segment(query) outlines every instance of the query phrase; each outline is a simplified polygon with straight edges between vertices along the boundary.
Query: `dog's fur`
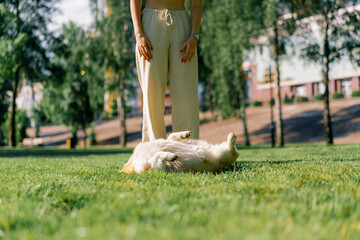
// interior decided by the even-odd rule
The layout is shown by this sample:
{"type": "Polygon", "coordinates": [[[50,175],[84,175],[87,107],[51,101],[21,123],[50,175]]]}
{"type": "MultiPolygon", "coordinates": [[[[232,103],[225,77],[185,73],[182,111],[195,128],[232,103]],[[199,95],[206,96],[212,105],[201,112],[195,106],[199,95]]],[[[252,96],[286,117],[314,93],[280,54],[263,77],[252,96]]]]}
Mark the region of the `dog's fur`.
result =
{"type": "Polygon", "coordinates": [[[226,141],[220,144],[210,144],[205,141],[199,140],[194,140],[188,139],[192,132],[188,131],[171,133],[168,138],[155,140],[138,144],[128,162],[124,166],[122,172],[127,173],[139,173],[151,170],[164,169],[168,172],[190,171],[191,172],[218,172],[226,166],[236,161],[239,154],[238,153],[235,146],[236,138],[235,133],[230,133],[226,141]]]}

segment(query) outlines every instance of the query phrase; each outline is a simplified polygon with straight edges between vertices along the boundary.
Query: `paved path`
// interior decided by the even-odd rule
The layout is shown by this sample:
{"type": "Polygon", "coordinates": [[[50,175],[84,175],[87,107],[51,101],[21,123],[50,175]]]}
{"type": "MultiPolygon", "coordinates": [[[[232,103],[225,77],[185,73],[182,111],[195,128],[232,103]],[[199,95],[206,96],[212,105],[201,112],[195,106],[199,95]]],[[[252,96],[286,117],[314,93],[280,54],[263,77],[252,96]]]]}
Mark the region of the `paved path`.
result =
{"type": "MultiPolygon", "coordinates": [[[[310,103],[292,104],[283,105],[283,111],[285,142],[324,142],[324,131],[322,117],[323,102],[308,102],[310,103]]],[[[360,98],[347,100],[335,100],[331,101],[331,110],[335,143],[360,143],[360,98]]],[[[238,137],[238,143],[244,143],[242,121],[238,118],[215,121],[215,117],[211,112],[201,113],[200,138],[212,142],[219,142],[225,140],[228,133],[233,131],[238,137]]],[[[267,105],[263,107],[253,107],[247,108],[247,116],[248,130],[250,134],[250,140],[252,144],[266,143],[270,143],[270,109],[267,105]]],[[[95,128],[99,144],[104,145],[118,144],[119,124],[117,119],[99,123],[95,128]]],[[[48,136],[49,138],[46,142],[46,146],[55,146],[64,145],[66,139],[70,137],[70,132],[69,128],[62,126],[52,126],[50,127],[42,127],[40,132],[41,136],[48,136]]],[[[128,118],[126,123],[127,127],[129,146],[134,146],[141,141],[141,117],[128,118]]],[[[164,117],[168,132],[171,132],[171,116],[168,115],[164,117]]],[[[28,129],[28,135],[33,136],[33,129],[28,129]]],[[[82,138],[83,134],[79,131],[79,137],[82,138]]]]}

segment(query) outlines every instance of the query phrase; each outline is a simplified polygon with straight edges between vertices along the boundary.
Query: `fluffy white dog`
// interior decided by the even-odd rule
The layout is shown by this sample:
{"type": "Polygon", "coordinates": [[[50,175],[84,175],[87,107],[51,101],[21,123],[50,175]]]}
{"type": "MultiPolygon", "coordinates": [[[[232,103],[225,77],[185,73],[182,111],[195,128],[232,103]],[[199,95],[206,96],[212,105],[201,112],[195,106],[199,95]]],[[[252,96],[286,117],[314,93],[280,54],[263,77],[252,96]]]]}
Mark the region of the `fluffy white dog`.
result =
{"type": "Polygon", "coordinates": [[[236,161],[236,160],[239,155],[235,147],[236,137],[234,133],[230,133],[226,141],[220,144],[210,144],[205,141],[188,139],[192,132],[190,131],[171,133],[167,139],[160,139],[138,144],[128,162],[124,166],[122,172],[127,173],[141,173],[149,170],[164,169],[169,172],[189,171],[192,172],[217,172],[226,166],[236,161]]]}

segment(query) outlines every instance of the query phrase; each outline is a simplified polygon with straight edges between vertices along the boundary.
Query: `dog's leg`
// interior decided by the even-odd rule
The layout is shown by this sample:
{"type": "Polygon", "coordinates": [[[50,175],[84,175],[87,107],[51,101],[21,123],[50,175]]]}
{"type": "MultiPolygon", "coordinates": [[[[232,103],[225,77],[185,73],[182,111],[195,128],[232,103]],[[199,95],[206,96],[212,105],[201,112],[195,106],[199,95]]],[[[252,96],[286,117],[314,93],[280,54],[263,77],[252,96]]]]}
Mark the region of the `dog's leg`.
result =
{"type": "Polygon", "coordinates": [[[131,156],[131,157],[127,163],[126,163],[121,171],[122,172],[127,173],[131,173],[135,172],[133,161],[133,156],[131,156]]]}
{"type": "Polygon", "coordinates": [[[230,149],[234,148],[236,143],[236,137],[234,133],[233,132],[229,134],[227,140],[227,141],[229,148],[230,149]]]}
{"type": "Polygon", "coordinates": [[[183,131],[181,132],[177,132],[173,133],[168,136],[167,140],[172,141],[180,141],[186,139],[188,139],[190,136],[192,132],[190,131],[183,131]]]}
{"type": "Polygon", "coordinates": [[[173,161],[177,159],[177,155],[169,152],[158,152],[150,159],[148,163],[150,164],[152,169],[162,169],[163,167],[163,163],[166,161],[173,161]]]}

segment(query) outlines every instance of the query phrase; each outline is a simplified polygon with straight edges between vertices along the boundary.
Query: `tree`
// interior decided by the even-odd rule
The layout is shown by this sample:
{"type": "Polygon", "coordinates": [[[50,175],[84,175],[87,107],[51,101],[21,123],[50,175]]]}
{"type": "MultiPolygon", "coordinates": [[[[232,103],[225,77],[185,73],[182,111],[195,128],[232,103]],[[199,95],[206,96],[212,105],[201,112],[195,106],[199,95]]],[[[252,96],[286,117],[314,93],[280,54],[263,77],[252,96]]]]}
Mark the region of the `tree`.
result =
{"type": "Polygon", "coordinates": [[[242,66],[248,51],[252,46],[251,40],[257,37],[262,27],[262,13],[261,9],[263,1],[259,0],[251,1],[250,0],[244,1],[229,0],[225,1],[215,0],[204,2],[204,15],[201,30],[202,39],[199,43],[200,51],[200,55],[204,58],[204,63],[211,72],[209,73],[210,89],[211,98],[216,109],[223,118],[229,117],[233,114],[236,107],[240,107],[241,116],[243,123],[246,146],[250,144],[246,121],[246,111],[245,107],[246,103],[245,82],[242,66]]]}
{"type": "Polygon", "coordinates": [[[280,61],[282,57],[286,56],[286,47],[291,41],[291,37],[294,31],[294,19],[292,15],[286,15],[292,11],[290,11],[292,6],[292,0],[266,0],[264,3],[265,17],[263,18],[265,27],[266,27],[266,32],[269,39],[269,43],[270,49],[273,49],[273,58],[275,62],[275,77],[276,91],[275,106],[276,112],[275,116],[276,126],[276,142],[279,147],[283,147],[285,143],[284,141],[283,122],[282,111],[281,90],[280,86],[281,80],[280,61]]]}
{"type": "Polygon", "coordinates": [[[11,89],[10,81],[9,80],[5,80],[0,77],[0,146],[5,145],[5,141],[6,137],[4,136],[8,135],[3,131],[3,125],[7,119],[9,104],[10,106],[10,101],[7,91],[10,91],[11,89]]]}
{"type": "Polygon", "coordinates": [[[86,128],[100,113],[103,108],[104,84],[104,73],[96,62],[90,56],[89,51],[92,55],[96,51],[93,36],[71,22],[68,26],[64,25],[62,29],[62,35],[52,41],[52,51],[54,55],[51,68],[52,72],[50,81],[45,85],[42,106],[45,112],[46,116],[54,122],[62,123],[68,126],[72,126],[72,138],[76,143],[77,133],[79,126],[83,131],[85,136],[84,141],[84,145],[86,148],[86,128]]]}
{"type": "Polygon", "coordinates": [[[47,53],[46,44],[52,36],[48,30],[47,25],[51,20],[51,16],[57,9],[53,6],[58,0],[8,0],[0,4],[1,19],[0,40],[0,74],[3,80],[10,81],[12,86],[12,93],[11,110],[9,130],[9,146],[16,146],[16,137],[15,130],[16,122],[15,118],[16,114],[16,101],[20,80],[25,77],[31,81],[40,81],[45,79],[47,75],[49,63],[49,59],[47,53]]]}
{"type": "Polygon", "coordinates": [[[136,87],[134,71],[135,65],[134,48],[135,42],[130,11],[130,4],[128,0],[106,0],[107,10],[107,15],[104,14],[105,11],[104,6],[97,5],[99,1],[92,0],[93,8],[98,24],[96,29],[102,36],[105,52],[103,55],[104,64],[108,72],[107,85],[108,90],[112,92],[117,90],[117,97],[118,115],[120,123],[120,134],[119,138],[121,146],[126,146],[126,120],[125,111],[127,98],[134,95],[136,87]]]}
{"type": "Polygon", "coordinates": [[[356,0],[328,0],[310,1],[303,4],[300,0],[295,2],[302,13],[297,15],[299,20],[297,26],[299,30],[299,36],[303,36],[299,42],[302,47],[301,55],[307,60],[313,62],[322,64],[322,78],[325,86],[324,99],[324,108],[323,115],[326,143],[333,144],[333,135],[330,110],[329,93],[329,74],[332,64],[344,57],[349,57],[355,63],[360,64],[360,53],[359,47],[360,37],[360,10],[356,0]],[[318,37],[311,33],[312,24],[315,23],[320,27],[321,36],[318,37]]]}

